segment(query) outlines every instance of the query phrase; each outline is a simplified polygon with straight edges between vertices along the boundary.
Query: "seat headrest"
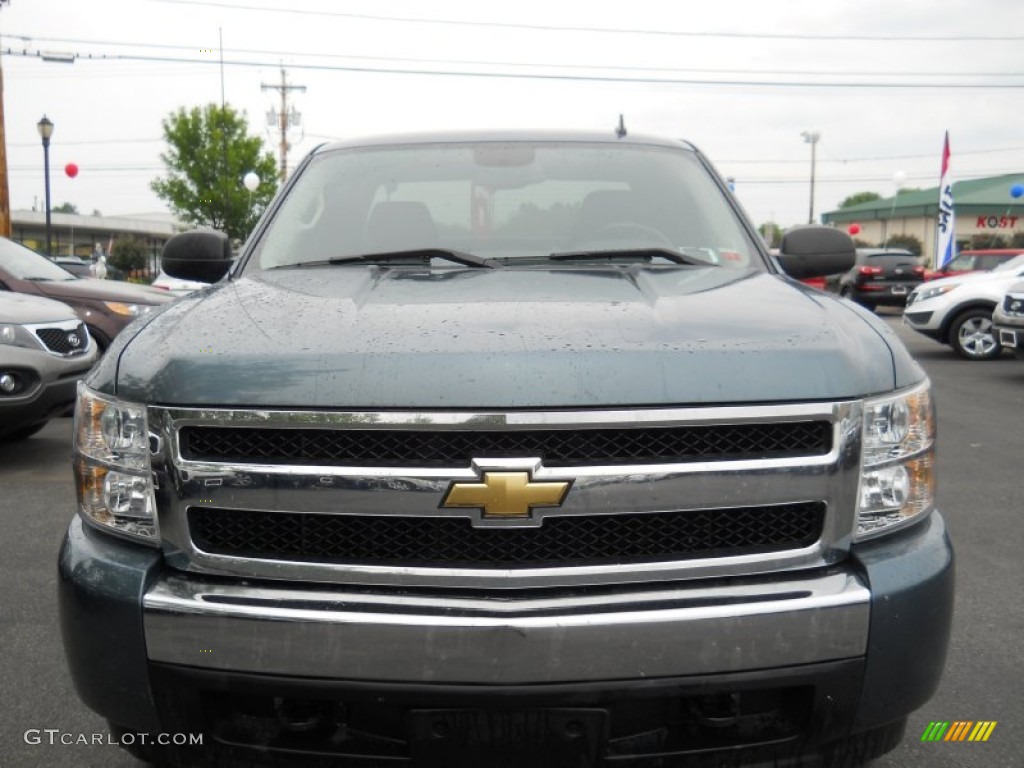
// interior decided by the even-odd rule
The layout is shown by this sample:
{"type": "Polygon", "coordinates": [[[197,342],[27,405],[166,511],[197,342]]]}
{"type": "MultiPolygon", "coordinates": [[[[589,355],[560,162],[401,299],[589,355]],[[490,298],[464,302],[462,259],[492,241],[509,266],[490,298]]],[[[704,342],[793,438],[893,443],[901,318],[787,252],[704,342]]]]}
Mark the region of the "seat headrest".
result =
{"type": "Polygon", "coordinates": [[[377,203],[372,209],[365,231],[366,253],[382,253],[433,247],[437,240],[437,230],[428,208],[423,203],[415,201],[388,201],[377,203]]]}

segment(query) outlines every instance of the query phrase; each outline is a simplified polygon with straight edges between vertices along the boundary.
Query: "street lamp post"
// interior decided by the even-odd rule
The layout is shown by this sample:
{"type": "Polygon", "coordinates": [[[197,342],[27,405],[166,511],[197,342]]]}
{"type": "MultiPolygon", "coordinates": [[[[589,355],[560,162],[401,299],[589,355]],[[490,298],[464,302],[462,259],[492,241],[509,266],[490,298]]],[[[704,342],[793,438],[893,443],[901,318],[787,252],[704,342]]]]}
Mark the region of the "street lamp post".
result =
{"type": "Polygon", "coordinates": [[[808,224],[814,224],[814,198],[815,182],[816,160],[816,145],[820,138],[820,131],[812,130],[814,131],[803,131],[801,134],[805,142],[811,144],[810,194],[809,213],[808,224]]]}
{"type": "Polygon", "coordinates": [[[45,204],[46,230],[46,253],[48,257],[52,256],[51,243],[51,206],[49,160],[49,146],[54,127],[53,123],[44,115],[37,124],[37,128],[42,141],[44,153],[45,204]]]}

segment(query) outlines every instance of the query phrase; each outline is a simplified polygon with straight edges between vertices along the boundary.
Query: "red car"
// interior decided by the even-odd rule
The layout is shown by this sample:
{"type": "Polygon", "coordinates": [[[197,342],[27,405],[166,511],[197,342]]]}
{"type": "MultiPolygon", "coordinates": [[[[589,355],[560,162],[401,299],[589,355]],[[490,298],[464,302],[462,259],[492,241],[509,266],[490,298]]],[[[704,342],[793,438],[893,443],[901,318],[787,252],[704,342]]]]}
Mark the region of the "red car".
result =
{"type": "Polygon", "coordinates": [[[925,270],[925,281],[978,271],[990,271],[1001,264],[1016,256],[1024,253],[1024,249],[1012,249],[963,250],[941,270],[925,270]]]}

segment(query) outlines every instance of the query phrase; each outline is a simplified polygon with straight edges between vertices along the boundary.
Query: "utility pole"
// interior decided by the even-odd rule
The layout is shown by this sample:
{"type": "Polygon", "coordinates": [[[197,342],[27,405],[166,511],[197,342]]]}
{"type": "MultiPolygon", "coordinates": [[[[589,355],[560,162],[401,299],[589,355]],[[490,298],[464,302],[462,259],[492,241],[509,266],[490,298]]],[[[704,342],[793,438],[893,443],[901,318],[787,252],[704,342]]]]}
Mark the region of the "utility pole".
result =
{"type": "MultiPolygon", "coordinates": [[[[11,238],[11,223],[6,144],[2,64],[0,64],[0,236],[11,238]]],[[[0,9],[9,2],[9,0],[0,0],[0,9]]]]}
{"type": "Polygon", "coordinates": [[[810,183],[810,198],[808,224],[814,224],[814,204],[815,182],[816,158],[816,147],[821,135],[819,131],[803,131],[801,134],[805,142],[811,144],[811,160],[810,183]]]}
{"type": "MultiPolygon", "coordinates": [[[[299,116],[297,112],[288,112],[288,95],[290,91],[305,92],[307,88],[303,85],[294,85],[287,82],[285,69],[281,67],[281,84],[261,84],[261,91],[276,90],[280,95],[280,112],[276,116],[280,135],[279,150],[280,166],[279,173],[282,184],[287,178],[287,156],[289,145],[287,138],[287,132],[290,125],[297,124],[299,116]]],[[[273,109],[270,114],[274,114],[273,109]]]]}

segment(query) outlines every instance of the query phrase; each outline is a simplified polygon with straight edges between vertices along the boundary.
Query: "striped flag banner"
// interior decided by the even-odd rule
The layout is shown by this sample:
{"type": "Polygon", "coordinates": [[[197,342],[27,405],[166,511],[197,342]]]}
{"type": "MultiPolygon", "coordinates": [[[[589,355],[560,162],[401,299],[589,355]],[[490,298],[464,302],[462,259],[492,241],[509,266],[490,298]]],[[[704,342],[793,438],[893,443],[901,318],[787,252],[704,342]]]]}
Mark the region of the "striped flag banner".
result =
{"type": "Polygon", "coordinates": [[[950,154],[949,135],[946,131],[942,157],[937,226],[936,269],[941,270],[955,257],[955,218],[953,192],[953,183],[950,166],[950,154]]]}

